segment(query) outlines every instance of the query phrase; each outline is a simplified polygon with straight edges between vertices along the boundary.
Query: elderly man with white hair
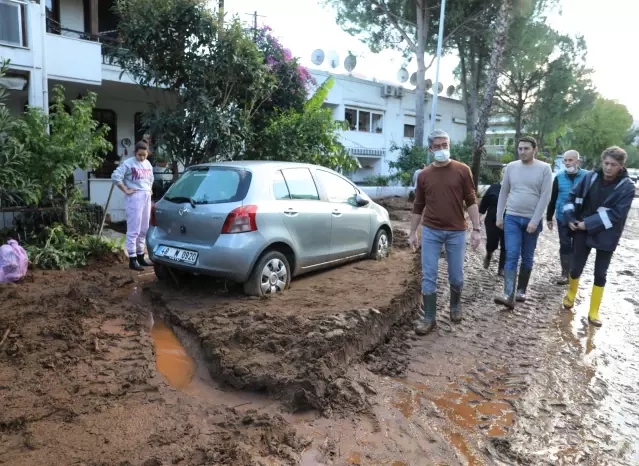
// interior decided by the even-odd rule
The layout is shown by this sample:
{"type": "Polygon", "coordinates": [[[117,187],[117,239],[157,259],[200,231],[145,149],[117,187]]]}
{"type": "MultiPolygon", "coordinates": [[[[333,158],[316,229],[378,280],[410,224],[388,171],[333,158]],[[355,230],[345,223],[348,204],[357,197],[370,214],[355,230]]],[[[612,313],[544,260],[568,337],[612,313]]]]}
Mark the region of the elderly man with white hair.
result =
{"type": "Polygon", "coordinates": [[[569,150],[564,153],[563,158],[564,169],[557,174],[553,182],[551,198],[547,210],[546,217],[548,228],[553,230],[553,216],[555,216],[557,221],[557,229],[560,245],[560,252],[561,274],[556,283],[560,285],[567,285],[569,280],[570,259],[573,247],[573,236],[569,227],[568,222],[564,221],[564,216],[563,209],[570,193],[576,184],[586,175],[587,171],[579,167],[581,161],[579,152],[575,150],[569,150]]]}
{"type": "Polygon", "coordinates": [[[473,225],[473,231],[471,235],[471,247],[476,248],[481,241],[479,212],[476,200],[475,188],[471,172],[468,165],[450,159],[450,139],[447,133],[441,130],[435,130],[428,135],[428,147],[433,156],[433,163],[419,173],[417,181],[409,242],[416,249],[418,245],[417,230],[421,224],[422,270],[423,274],[422,289],[424,312],[424,321],[419,324],[415,330],[416,334],[425,335],[436,327],[436,314],[438,263],[442,246],[445,245],[450,289],[450,321],[455,322],[462,322],[461,295],[463,284],[463,272],[467,225],[464,214],[464,206],[467,210],[473,225]]]}

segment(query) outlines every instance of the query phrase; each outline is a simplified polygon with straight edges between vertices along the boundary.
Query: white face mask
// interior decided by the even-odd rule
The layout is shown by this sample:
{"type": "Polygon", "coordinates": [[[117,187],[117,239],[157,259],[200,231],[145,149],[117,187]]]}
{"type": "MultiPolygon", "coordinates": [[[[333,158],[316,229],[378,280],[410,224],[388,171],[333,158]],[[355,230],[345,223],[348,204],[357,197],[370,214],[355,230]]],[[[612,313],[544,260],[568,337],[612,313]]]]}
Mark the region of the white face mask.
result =
{"type": "Polygon", "coordinates": [[[447,162],[450,158],[450,150],[448,149],[443,149],[441,150],[433,151],[434,159],[437,162],[447,162]]]}
{"type": "Polygon", "coordinates": [[[573,174],[577,172],[577,167],[573,166],[571,167],[566,167],[565,169],[566,173],[571,174],[573,174]]]}

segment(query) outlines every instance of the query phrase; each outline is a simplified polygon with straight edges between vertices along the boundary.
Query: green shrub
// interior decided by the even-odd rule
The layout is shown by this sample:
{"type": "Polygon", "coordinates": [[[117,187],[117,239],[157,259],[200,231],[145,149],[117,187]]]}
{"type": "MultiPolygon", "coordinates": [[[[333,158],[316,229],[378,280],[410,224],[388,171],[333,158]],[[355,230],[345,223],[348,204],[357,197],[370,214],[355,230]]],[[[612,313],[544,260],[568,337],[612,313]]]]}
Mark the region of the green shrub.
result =
{"type": "Polygon", "coordinates": [[[44,269],[57,269],[64,270],[69,268],[82,267],[86,266],[90,259],[98,259],[116,255],[121,251],[122,241],[114,242],[107,239],[91,235],[71,235],[61,224],[51,227],[46,227],[39,237],[31,244],[27,244],[25,248],[28,254],[31,266],[44,269]]]}

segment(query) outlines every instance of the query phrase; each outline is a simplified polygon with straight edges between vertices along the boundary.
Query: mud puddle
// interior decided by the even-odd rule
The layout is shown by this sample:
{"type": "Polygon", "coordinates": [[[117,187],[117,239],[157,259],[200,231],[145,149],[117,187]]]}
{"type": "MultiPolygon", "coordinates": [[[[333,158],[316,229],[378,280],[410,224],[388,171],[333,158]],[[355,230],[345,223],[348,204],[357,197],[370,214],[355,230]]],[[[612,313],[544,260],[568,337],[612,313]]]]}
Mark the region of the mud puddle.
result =
{"type": "Polygon", "coordinates": [[[153,340],[156,359],[156,367],[159,372],[164,375],[168,382],[172,387],[180,389],[188,386],[192,382],[196,369],[195,361],[187,354],[186,350],[179,341],[176,334],[162,320],[155,320],[154,324],[151,330],[151,336],[153,340]]]}

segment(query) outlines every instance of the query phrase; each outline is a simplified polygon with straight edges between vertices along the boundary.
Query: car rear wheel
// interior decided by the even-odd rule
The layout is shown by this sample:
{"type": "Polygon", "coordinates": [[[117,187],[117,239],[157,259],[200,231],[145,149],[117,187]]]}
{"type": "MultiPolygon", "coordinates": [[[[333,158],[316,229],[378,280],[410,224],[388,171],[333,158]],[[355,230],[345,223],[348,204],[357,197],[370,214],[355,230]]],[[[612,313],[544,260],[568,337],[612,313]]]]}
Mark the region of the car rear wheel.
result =
{"type": "Polygon", "coordinates": [[[257,262],[248,280],[244,285],[244,293],[250,296],[267,296],[275,294],[284,290],[289,286],[291,275],[289,262],[283,254],[277,251],[271,251],[264,254],[257,262]]]}
{"type": "Polygon", "coordinates": [[[390,241],[389,236],[386,230],[382,228],[380,228],[377,233],[374,241],[373,246],[370,257],[375,260],[380,260],[388,257],[390,248],[390,241]]]}

